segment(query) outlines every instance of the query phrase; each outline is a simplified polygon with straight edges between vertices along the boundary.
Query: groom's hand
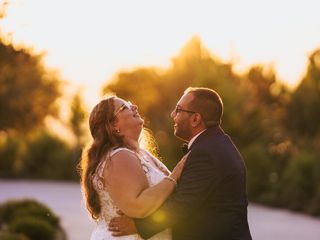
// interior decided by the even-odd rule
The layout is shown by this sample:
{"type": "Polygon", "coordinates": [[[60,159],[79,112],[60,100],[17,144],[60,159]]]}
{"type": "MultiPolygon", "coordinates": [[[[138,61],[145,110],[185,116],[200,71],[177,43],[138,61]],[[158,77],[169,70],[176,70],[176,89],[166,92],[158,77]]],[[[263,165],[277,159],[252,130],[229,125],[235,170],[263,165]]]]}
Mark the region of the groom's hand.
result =
{"type": "Polygon", "coordinates": [[[111,219],[108,226],[109,231],[111,231],[113,236],[121,236],[133,234],[137,233],[137,230],[134,221],[130,218],[122,214],[121,216],[117,217],[111,219]]]}

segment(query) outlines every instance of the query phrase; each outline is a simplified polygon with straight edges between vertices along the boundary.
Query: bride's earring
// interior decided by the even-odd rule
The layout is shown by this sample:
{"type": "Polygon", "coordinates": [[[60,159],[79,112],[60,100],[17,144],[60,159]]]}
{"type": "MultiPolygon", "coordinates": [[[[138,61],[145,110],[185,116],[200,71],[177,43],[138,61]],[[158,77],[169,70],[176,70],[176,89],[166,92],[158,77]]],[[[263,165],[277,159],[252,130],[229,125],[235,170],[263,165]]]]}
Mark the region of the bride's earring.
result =
{"type": "Polygon", "coordinates": [[[115,129],[114,132],[115,133],[119,134],[120,132],[120,130],[119,129],[115,129]]]}

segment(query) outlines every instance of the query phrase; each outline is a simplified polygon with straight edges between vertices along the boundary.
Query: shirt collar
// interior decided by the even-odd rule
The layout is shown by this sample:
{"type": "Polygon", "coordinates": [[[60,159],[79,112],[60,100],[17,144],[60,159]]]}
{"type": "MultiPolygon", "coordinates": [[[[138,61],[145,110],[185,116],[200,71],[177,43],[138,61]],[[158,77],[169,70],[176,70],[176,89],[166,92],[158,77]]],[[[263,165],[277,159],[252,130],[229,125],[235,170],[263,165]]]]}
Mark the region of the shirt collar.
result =
{"type": "Polygon", "coordinates": [[[188,148],[189,150],[191,146],[198,136],[206,130],[205,128],[204,130],[200,132],[191,139],[188,143],[188,148]]]}

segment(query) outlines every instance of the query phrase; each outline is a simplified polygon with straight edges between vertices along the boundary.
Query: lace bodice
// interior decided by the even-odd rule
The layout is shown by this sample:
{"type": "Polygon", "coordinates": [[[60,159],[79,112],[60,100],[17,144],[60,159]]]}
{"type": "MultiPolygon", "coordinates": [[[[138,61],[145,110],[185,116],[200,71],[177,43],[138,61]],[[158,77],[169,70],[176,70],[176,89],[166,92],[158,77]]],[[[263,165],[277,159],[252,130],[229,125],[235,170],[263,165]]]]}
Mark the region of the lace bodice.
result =
{"type": "MultiPolygon", "coordinates": [[[[137,156],[141,163],[142,168],[146,175],[149,185],[152,186],[156,184],[162,180],[165,175],[164,172],[170,172],[163,163],[151,155],[148,151],[144,150],[140,150],[139,153],[136,153],[131,150],[127,148],[117,148],[119,149],[112,150],[106,157],[98,166],[96,172],[93,177],[93,183],[94,187],[98,194],[101,206],[101,212],[97,227],[91,236],[91,240],[102,240],[113,239],[124,240],[143,239],[138,235],[133,235],[121,237],[112,237],[110,231],[109,233],[106,227],[107,223],[114,217],[118,216],[117,212],[119,209],[114,202],[110,196],[108,189],[108,187],[104,182],[103,172],[107,161],[115,154],[121,151],[128,151],[133,153],[137,156]]],[[[155,240],[166,240],[171,239],[171,235],[169,230],[166,230],[157,234],[150,239],[155,240]]]]}

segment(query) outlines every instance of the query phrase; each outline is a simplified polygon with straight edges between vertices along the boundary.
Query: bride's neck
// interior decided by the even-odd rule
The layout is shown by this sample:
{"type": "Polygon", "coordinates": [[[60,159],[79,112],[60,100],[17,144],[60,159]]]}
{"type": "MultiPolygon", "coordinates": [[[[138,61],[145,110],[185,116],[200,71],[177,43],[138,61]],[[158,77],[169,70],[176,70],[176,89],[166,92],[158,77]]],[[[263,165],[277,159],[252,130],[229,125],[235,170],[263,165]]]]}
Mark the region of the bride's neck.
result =
{"type": "Polygon", "coordinates": [[[125,138],[124,141],[125,145],[129,147],[127,148],[129,148],[137,152],[138,152],[140,148],[139,141],[136,139],[129,138],[125,138]]]}

